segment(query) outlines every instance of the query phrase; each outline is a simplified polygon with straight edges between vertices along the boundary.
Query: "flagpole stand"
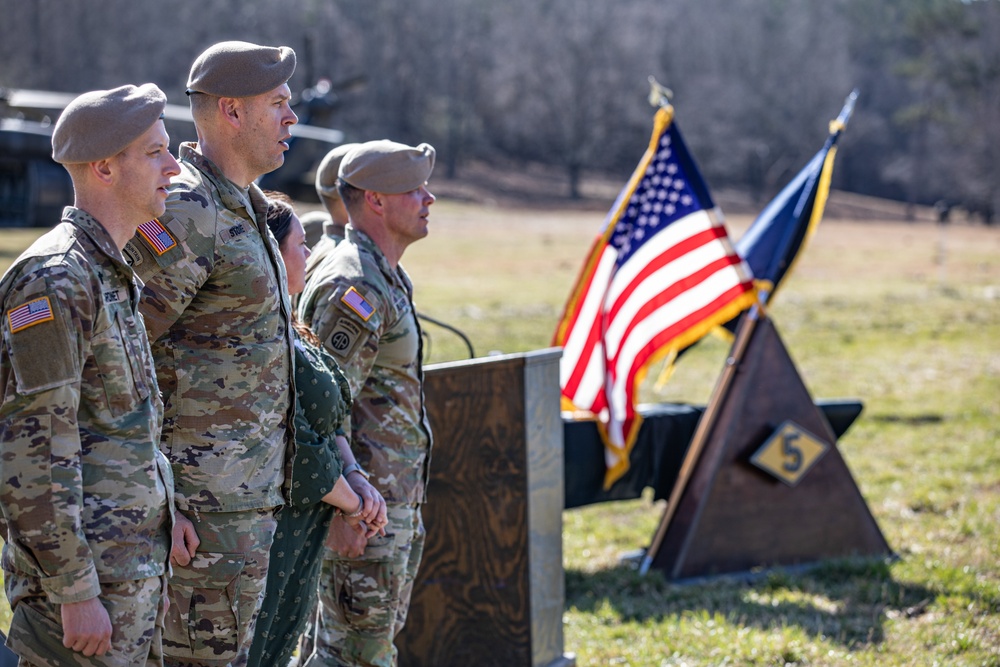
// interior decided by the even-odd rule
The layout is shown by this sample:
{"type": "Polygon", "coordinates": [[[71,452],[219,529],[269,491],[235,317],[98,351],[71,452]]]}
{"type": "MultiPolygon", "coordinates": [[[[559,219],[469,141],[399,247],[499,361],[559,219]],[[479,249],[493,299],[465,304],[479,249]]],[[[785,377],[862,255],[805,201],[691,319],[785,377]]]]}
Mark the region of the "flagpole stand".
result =
{"type": "Polygon", "coordinates": [[[827,558],[854,556],[888,556],[892,553],[838,449],[831,427],[814,403],[771,320],[750,315],[742,318],[730,356],[694,437],[663,516],[640,570],[658,569],[671,581],[745,572],[760,568],[804,565],[827,558]]]}

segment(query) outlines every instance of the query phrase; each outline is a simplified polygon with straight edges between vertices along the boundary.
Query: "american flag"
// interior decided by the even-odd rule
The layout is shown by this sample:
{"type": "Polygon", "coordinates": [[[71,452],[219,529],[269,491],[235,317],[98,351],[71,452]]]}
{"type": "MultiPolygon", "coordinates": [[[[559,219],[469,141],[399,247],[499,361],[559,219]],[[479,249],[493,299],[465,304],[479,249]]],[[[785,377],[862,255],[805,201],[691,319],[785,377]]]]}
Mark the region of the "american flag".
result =
{"type": "Polygon", "coordinates": [[[375,309],[352,285],[342,298],[342,301],[354,310],[360,316],[366,321],[374,314],[375,309]]]}
{"type": "Polygon", "coordinates": [[[138,226],[138,231],[143,237],[154,249],[159,256],[177,245],[175,239],[157,219],[154,219],[143,223],[138,226]]]}
{"type": "Polygon", "coordinates": [[[50,302],[48,297],[40,297],[24,304],[12,310],[8,311],[8,319],[11,332],[15,333],[39,323],[52,320],[54,317],[50,302]]]}
{"type": "Polygon", "coordinates": [[[723,222],[673,120],[671,106],[659,109],[648,150],[609,214],[605,227],[595,242],[568,303],[553,343],[564,348],[560,371],[563,400],[568,408],[597,414],[606,447],[607,473],[604,486],[609,486],[628,470],[630,451],[642,419],[634,409],[637,390],[649,365],[684,347],[752,305],[756,297],[750,270],[733,249],[723,222]]]}

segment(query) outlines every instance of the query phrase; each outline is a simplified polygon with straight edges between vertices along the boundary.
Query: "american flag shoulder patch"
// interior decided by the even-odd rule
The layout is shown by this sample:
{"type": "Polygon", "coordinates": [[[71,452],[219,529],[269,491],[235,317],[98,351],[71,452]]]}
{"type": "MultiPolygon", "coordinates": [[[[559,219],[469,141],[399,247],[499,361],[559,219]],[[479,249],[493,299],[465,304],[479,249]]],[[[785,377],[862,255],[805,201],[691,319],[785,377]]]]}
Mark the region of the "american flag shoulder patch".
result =
{"type": "Polygon", "coordinates": [[[347,291],[341,298],[341,301],[359,315],[364,321],[368,321],[375,312],[375,308],[358,292],[356,288],[352,286],[347,291]]]}
{"type": "Polygon", "coordinates": [[[153,219],[138,225],[138,232],[152,248],[157,255],[162,255],[169,250],[177,246],[177,241],[165,227],[160,223],[158,219],[153,219]]]}
{"type": "Polygon", "coordinates": [[[54,316],[49,298],[44,296],[28,302],[11,310],[7,314],[11,332],[15,333],[41,323],[54,320],[54,316]]]}

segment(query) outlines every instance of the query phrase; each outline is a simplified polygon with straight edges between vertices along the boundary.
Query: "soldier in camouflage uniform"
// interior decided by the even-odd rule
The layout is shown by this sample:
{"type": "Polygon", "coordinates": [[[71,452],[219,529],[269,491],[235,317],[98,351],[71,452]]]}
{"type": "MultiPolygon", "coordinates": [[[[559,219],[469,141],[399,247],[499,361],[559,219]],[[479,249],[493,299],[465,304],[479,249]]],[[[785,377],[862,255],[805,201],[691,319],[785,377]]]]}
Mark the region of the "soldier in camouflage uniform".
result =
{"type": "Polygon", "coordinates": [[[194,521],[197,537],[188,536],[184,549],[175,548],[163,649],[169,665],[245,665],[263,593],[277,508],[283,504],[283,485],[291,482],[285,472],[293,453],[291,312],[279,250],[266,225],[267,201],[253,180],[283,164],[290,126],[298,120],[289,107],[290,91],[287,83],[295,67],[295,53],[287,47],[273,48],[241,42],[222,42],[207,49],[193,63],[187,87],[199,141],[180,146],[181,174],[173,179],[165,215],[141,227],[125,251],[145,285],[142,304],[165,406],[162,446],[174,469],[178,510],[194,521]]]}
{"type": "MultiPolygon", "coordinates": [[[[386,535],[359,540],[343,521],[334,518],[320,582],[320,605],[313,650],[305,665],[395,665],[397,651],[392,641],[404,625],[413,583],[423,550],[424,532],[419,506],[424,502],[431,447],[431,434],[424,406],[420,331],[412,300],[412,282],[398,262],[407,246],[427,235],[428,208],[436,200],[425,185],[434,165],[435,150],[427,144],[412,147],[389,141],[375,141],[359,145],[345,156],[339,171],[340,191],[350,216],[345,239],[318,268],[304,290],[298,313],[335,357],[348,380],[354,400],[350,425],[351,445],[359,463],[370,471],[372,482],[381,490],[389,509],[386,535]]],[[[349,474],[368,476],[362,468],[349,474]]]]}
{"type": "Polygon", "coordinates": [[[312,253],[306,264],[306,279],[310,277],[315,268],[345,236],[345,228],[348,221],[348,214],[337,189],[337,182],[339,167],[344,156],[358,144],[341,144],[328,152],[316,169],[315,186],[318,198],[324,209],[301,216],[301,221],[307,237],[307,243],[312,253]]]}
{"type": "Polygon", "coordinates": [[[161,638],[173,508],[171,468],[159,448],[162,409],[150,351],[139,309],[140,286],[120,251],[141,223],[162,214],[170,178],[179,172],[161,119],[167,98],[155,85],[89,92],[75,99],[63,112],[53,132],[53,158],[66,166],[74,183],[75,205],[65,208],[61,222],[20,256],[0,280],[3,343],[0,354],[0,502],[5,523],[3,557],[6,591],[13,613],[7,645],[20,656],[20,665],[55,667],[79,665],[162,665],[161,638]]]}

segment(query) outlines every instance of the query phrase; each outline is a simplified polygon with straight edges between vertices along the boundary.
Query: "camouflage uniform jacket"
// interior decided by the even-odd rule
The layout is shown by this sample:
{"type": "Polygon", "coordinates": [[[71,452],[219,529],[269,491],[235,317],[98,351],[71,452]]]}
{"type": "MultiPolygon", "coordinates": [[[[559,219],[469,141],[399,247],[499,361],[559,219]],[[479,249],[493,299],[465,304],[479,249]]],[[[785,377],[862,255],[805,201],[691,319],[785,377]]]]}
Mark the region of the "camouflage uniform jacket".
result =
{"type": "Polygon", "coordinates": [[[162,409],[149,347],[138,308],[140,288],[109,234],[90,214],[67,206],[61,223],[34,243],[0,279],[3,345],[0,349],[0,503],[6,523],[3,569],[39,579],[51,602],[58,604],[82,601],[101,594],[99,582],[124,582],[162,575],[166,569],[172,520],[172,480],[168,463],[158,449],[162,409]]]}
{"type": "Polygon", "coordinates": [[[424,501],[430,463],[431,433],[425,410],[421,361],[422,339],[412,300],[412,284],[402,267],[391,268],[383,254],[370,237],[349,225],[346,238],[318,269],[306,287],[299,304],[299,318],[309,325],[336,359],[349,382],[353,399],[350,440],[357,459],[372,475],[372,481],[389,503],[414,505],[424,501]]]}
{"type": "Polygon", "coordinates": [[[179,507],[184,510],[226,512],[279,506],[293,455],[291,319],[284,268],[276,242],[266,226],[266,201],[256,184],[243,191],[229,180],[189,142],[180,147],[182,172],[173,181],[164,216],[140,226],[135,237],[127,244],[124,252],[145,284],[141,306],[149,334],[165,406],[162,447],[173,465],[179,507]]]}
{"type": "Polygon", "coordinates": [[[312,250],[306,260],[306,281],[307,283],[319,267],[331,254],[340,242],[344,240],[344,237],[328,232],[324,225],[323,234],[312,248],[312,250]]]}
{"type": "MultiPolygon", "coordinates": [[[[338,228],[333,226],[328,214],[323,224],[323,233],[316,243],[312,246],[310,256],[306,259],[305,270],[305,279],[307,283],[318,268],[333,251],[337,244],[344,240],[338,228]]],[[[301,295],[293,295],[291,299],[293,307],[296,311],[301,295]]]]}

